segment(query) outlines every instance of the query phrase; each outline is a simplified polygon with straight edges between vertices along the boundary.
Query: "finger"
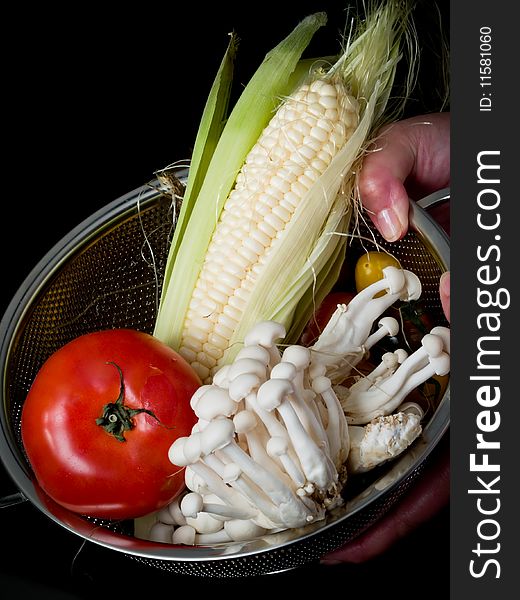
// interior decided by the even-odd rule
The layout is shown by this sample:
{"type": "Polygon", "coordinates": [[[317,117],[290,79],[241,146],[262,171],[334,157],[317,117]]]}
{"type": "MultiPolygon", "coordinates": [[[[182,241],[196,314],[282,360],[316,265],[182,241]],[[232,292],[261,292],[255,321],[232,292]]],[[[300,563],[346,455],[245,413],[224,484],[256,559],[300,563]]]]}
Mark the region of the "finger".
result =
{"type": "Polygon", "coordinates": [[[440,456],[432,463],[419,481],[405,497],[384,517],[357,538],[343,547],[326,555],[321,562],[325,564],[334,564],[346,562],[359,563],[372,559],[386,551],[400,539],[404,537],[421,524],[429,520],[448,504],[450,487],[449,453],[443,448],[440,456]]]}
{"type": "Polygon", "coordinates": [[[450,321],[450,272],[446,272],[441,275],[439,289],[441,304],[445,315],[448,321],[450,321]]]}
{"type": "Polygon", "coordinates": [[[364,160],[359,179],[359,188],[362,203],[369,213],[376,227],[387,241],[395,241],[404,235],[408,228],[409,198],[415,199],[448,185],[450,172],[449,157],[449,113],[441,113],[416,117],[394,123],[383,128],[373,147],[364,160]]]}

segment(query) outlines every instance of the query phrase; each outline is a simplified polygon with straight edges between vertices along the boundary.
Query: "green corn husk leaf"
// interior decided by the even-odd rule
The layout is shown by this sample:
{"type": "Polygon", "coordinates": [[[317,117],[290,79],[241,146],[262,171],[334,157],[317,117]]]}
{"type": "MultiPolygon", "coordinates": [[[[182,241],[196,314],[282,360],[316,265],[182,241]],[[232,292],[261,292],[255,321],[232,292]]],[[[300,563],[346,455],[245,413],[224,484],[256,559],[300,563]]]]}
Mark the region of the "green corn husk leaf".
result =
{"type": "Polygon", "coordinates": [[[238,40],[236,35],[232,33],[225,53],[207,99],[196,137],[187,180],[182,202],[169,252],[164,280],[164,284],[167,285],[184,233],[208,168],[227,120],[230,95],[233,80],[234,64],[237,50],[238,40]]]}

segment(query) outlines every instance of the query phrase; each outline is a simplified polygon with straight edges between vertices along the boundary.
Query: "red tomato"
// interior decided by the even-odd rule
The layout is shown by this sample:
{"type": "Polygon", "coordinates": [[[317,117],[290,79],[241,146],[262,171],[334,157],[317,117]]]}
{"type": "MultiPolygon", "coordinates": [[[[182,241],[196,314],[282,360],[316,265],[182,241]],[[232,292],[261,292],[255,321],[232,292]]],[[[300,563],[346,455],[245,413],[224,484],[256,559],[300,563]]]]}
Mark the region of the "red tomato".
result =
{"type": "Polygon", "coordinates": [[[190,397],[201,384],[197,375],[182,357],[151,335],[128,329],[114,329],[83,335],[70,342],[54,353],[44,364],[36,376],[23,407],[22,418],[22,437],[25,449],[37,480],[46,493],[59,504],[77,513],[108,519],[130,519],[153,512],[170,502],[184,487],[184,472],[168,460],[168,449],[177,437],[189,435],[197,419],[189,404],[190,397]]]}
{"type": "Polygon", "coordinates": [[[338,304],[348,304],[356,294],[352,292],[340,291],[334,292],[327,295],[317,309],[307,325],[300,338],[300,343],[305,346],[310,346],[315,342],[337,308],[338,304]]]}

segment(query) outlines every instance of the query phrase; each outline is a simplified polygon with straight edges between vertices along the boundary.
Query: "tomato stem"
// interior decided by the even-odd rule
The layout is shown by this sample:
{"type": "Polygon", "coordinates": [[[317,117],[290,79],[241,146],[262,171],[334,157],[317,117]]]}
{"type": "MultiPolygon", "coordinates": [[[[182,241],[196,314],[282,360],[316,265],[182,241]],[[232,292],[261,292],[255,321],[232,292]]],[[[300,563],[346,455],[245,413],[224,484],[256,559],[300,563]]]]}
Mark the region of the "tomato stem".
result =
{"type": "Polygon", "coordinates": [[[125,386],[123,374],[121,368],[115,363],[110,361],[106,364],[113,365],[117,370],[119,375],[120,383],[119,394],[115,402],[107,403],[103,408],[102,416],[96,419],[96,424],[102,427],[108,433],[112,435],[120,442],[126,442],[124,432],[132,429],[136,426],[133,419],[137,414],[145,413],[151,416],[158,421],[160,421],[153,412],[147,409],[142,408],[138,409],[133,409],[124,405],[125,386]]]}

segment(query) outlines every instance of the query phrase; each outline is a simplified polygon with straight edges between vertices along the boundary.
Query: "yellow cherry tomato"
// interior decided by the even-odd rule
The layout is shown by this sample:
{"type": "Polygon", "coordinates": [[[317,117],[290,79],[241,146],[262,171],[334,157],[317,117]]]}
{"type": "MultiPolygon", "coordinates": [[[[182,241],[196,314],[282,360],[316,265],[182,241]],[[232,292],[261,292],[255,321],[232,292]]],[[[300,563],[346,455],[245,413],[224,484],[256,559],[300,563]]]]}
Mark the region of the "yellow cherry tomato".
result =
{"type": "MultiPolygon", "coordinates": [[[[383,269],[390,266],[402,268],[398,260],[385,252],[379,251],[370,251],[360,256],[356,263],[354,272],[356,291],[359,292],[379,280],[383,278],[383,269]]],[[[377,294],[382,296],[382,293],[377,294]]]]}

